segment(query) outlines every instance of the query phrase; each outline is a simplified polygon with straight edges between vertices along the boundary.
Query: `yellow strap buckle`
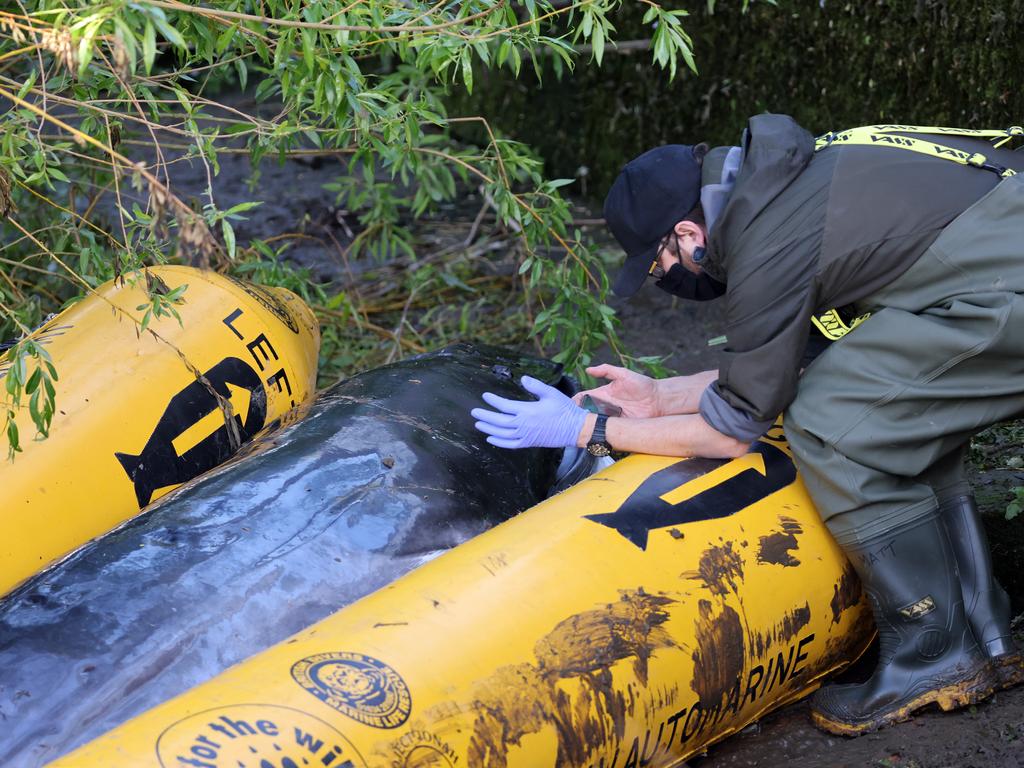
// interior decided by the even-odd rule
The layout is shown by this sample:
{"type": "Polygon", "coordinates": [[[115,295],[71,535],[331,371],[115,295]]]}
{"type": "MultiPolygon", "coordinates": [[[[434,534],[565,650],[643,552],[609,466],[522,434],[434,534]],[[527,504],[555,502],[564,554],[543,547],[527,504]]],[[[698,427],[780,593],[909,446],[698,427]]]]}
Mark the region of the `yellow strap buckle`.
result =
{"type": "Polygon", "coordinates": [[[1002,179],[1006,179],[1017,174],[1015,170],[1000,165],[989,163],[986,157],[979,153],[974,153],[964,160],[969,165],[996,173],[1002,179]]]}
{"type": "Polygon", "coordinates": [[[1024,136],[1024,127],[1020,126],[1012,126],[1005,130],[1005,137],[993,144],[996,149],[1011,141],[1013,137],[1024,136]]]}
{"type": "Polygon", "coordinates": [[[972,166],[980,168],[984,168],[987,163],[987,158],[983,155],[979,153],[974,153],[966,158],[966,163],[972,166]]]}

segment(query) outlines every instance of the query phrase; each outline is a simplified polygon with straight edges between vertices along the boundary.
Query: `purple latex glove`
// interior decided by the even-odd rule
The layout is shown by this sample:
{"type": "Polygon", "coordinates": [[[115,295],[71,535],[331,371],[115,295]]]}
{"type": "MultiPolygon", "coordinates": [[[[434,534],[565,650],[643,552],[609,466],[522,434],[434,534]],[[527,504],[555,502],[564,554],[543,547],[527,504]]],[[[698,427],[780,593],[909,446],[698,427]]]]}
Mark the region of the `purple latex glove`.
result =
{"type": "Polygon", "coordinates": [[[521,401],[511,400],[486,392],[482,396],[485,402],[499,412],[476,408],[470,412],[476,420],[475,428],[489,435],[486,441],[498,447],[509,448],[549,447],[553,448],[575,446],[587,413],[559,390],[529,376],[522,376],[521,384],[526,390],[537,397],[537,401],[521,401]]]}

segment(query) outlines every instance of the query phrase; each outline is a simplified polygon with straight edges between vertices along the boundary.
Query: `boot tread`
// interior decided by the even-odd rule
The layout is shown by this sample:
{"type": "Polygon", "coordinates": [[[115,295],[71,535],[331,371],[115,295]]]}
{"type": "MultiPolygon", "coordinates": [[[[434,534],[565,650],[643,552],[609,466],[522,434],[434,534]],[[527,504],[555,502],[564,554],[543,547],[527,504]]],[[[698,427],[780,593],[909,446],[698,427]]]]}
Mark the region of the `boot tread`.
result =
{"type": "Polygon", "coordinates": [[[931,704],[936,704],[944,711],[951,711],[978,703],[992,694],[999,684],[989,663],[981,663],[968,672],[967,676],[953,683],[914,694],[902,704],[863,718],[858,718],[831,696],[825,694],[830,689],[823,689],[816,694],[811,704],[812,720],[816,726],[832,734],[844,736],[856,736],[872,732],[884,727],[911,719],[913,713],[931,704]]]}

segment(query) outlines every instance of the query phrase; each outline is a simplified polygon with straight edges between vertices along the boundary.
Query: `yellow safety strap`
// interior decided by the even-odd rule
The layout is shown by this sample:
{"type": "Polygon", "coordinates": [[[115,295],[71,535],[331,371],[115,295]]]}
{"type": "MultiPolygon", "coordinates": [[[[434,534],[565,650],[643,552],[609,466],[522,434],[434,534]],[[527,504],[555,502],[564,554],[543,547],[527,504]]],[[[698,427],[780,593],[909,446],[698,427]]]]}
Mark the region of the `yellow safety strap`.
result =
{"type": "Polygon", "coordinates": [[[825,337],[834,341],[840,339],[869,317],[870,313],[859,316],[854,319],[848,324],[843,320],[836,309],[831,309],[824,313],[812,318],[812,322],[825,337]]]}
{"type": "Polygon", "coordinates": [[[816,138],[815,152],[834,145],[852,145],[887,146],[911,151],[994,172],[1001,178],[1007,178],[1016,174],[1015,170],[992,163],[981,153],[973,153],[946,146],[920,137],[903,135],[906,131],[924,134],[950,135],[992,139],[994,149],[1015,137],[1024,136],[1024,127],[1014,126],[1004,130],[977,130],[926,126],[879,125],[861,127],[838,132],[830,132],[816,138]]]}
{"type": "MultiPolygon", "coordinates": [[[[932,135],[960,136],[991,139],[995,149],[1017,137],[1024,137],[1024,126],[1012,126],[1004,130],[984,130],[926,126],[896,125],[872,125],[835,132],[829,132],[816,138],[815,152],[836,145],[887,146],[916,152],[993,172],[1003,179],[1016,175],[1016,171],[989,162],[983,154],[967,152],[914,136],[903,135],[909,133],[932,135]]],[[[848,324],[843,321],[836,309],[832,309],[811,319],[813,323],[825,337],[833,341],[841,338],[869,317],[870,313],[859,316],[848,324]]]]}
{"type": "MultiPolygon", "coordinates": [[[[923,126],[888,124],[881,124],[849,129],[851,131],[864,131],[876,133],[913,133],[939,135],[947,135],[994,139],[1001,138],[999,145],[1017,136],[1024,136],[1024,129],[1020,126],[1012,126],[1007,129],[972,129],[935,126],[923,126]]],[[[820,139],[836,133],[830,132],[823,135],[820,139]]],[[[841,131],[845,133],[849,131],[841,131]]]]}

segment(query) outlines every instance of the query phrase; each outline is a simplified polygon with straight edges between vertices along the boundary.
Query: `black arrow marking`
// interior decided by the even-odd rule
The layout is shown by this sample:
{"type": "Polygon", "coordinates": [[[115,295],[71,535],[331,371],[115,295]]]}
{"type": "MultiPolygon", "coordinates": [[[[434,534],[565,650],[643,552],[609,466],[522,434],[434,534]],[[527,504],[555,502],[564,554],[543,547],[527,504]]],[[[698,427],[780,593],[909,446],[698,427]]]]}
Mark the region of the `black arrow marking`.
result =
{"type": "Polygon", "coordinates": [[[646,549],[649,532],[654,529],[685,523],[727,517],[796,481],[796,470],[790,458],[778,448],[765,443],[759,443],[752,449],[764,458],[765,474],[754,468],[749,468],[694,496],[676,504],[668,503],[660,497],[724,465],[726,460],[692,459],[674,464],[650,476],[629,496],[615,512],[584,516],[588,519],[614,529],[642,550],[646,549]]]}
{"type": "MultiPolygon", "coordinates": [[[[139,455],[116,452],[116,457],[133,483],[140,509],[148,504],[156,489],[185,482],[220,464],[235,453],[237,446],[233,445],[226,424],[179,457],[173,445],[173,440],[220,406],[206,384],[197,380],[189,384],[171,398],[147,443],[139,455]]],[[[266,391],[258,374],[245,361],[229,356],[203,374],[211,387],[224,398],[231,399],[228,384],[249,390],[251,396],[247,414],[235,414],[234,419],[243,443],[251,439],[264,425],[267,411],[266,391]]]]}

